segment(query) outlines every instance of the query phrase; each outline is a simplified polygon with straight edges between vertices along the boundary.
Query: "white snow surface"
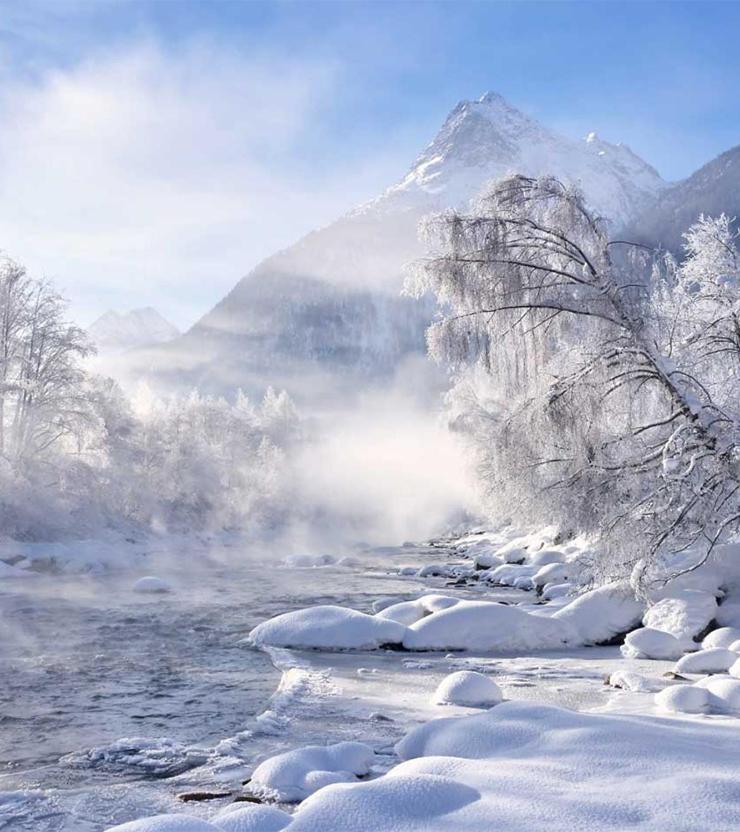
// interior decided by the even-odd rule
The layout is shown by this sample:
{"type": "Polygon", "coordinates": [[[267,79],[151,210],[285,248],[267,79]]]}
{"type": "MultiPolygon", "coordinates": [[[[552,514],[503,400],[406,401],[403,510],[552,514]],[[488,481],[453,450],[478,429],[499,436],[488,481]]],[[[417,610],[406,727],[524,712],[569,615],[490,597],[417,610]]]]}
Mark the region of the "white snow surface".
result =
{"type": "Polygon", "coordinates": [[[441,705],[454,705],[470,707],[491,707],[500,703],[503,699],[503,695],[499,687],[494,680],[484,674],[474,671],[457,671],[444,678],[437,688],[433,697],[433,703],[441,705]]]}
{"type": "Polygon", "coordinates": [[[282,614],[260,624],[250,632],[249,638],[254,645],[302,649],[333,649],[337,650],[356,649],[373,649],[387,643],[398,644],[403,640],[406,630],[404,625],[392,620],[333,605],[321,605],[282,614]]]}
{"type": "Polygon", "coordinates": [[[471,717],[438,719],[411,731],[396,747],[403,761],[384,777],[367,783],[334,785],[320,791],[301,805],[287,828],[288,832],[325,832],[336,827],[340,818],[342,832],[441,832],[496,829],[526,832],[536,829],[571,832],[575,829],[640,829],[651,832],[663,830],[732,829],[740,824],[736,779],[728,775],[736,764],[740,729],[723,725],[678,723],[665,718],[585,714],[523,702],[508,702],[471,717]]]}
{"type": "Polygon", "coordinates": [[[454,597],[436,594],[430,594],[417,599],[399,603],[388,606],[376,613],[376,617],[392,620],[408,626],[434,612],[451,607],[457,604],[459,599],[454,597]]]}
{"type": "Polygon", "coordinates": [[[251,792],[259,797],[284,802],[299,802],[323,787],[332,783],[354,781],[357,775],[368,774],[374,755],[373,749],[363,743],[353,742],[342,742],[328,746],[308,746],[289,751],[266,760],[257,767],[252,774],[250,785],[251,792]]]}

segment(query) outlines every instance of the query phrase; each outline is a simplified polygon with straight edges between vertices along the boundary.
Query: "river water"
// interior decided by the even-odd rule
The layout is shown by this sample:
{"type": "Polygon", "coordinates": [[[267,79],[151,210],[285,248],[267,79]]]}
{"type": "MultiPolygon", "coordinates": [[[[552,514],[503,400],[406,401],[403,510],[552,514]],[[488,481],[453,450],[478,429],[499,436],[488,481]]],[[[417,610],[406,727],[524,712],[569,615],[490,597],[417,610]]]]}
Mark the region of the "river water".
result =
{"type": "MultiPolygon", "coordinates": [[[[232,546],[228,552],[209,550],[201,560],[190,552],[187,565],[173,562],[157,571],[174,589],[166,595],[142,595],[131,591],[138,574],[44,575],[3,581],[0,595],[0,830],[97,832],[111,823],[169,808],[175,792],[187,791],[187,772],[199,771],[198,788],[209,778],[200,768],[218,742],[243,732],[266,707],[282,676],[268,656],[244,644],[245,635],[260,621],[288,610],[319,603],[348,603],[361,610],[381,595],[412,595],[422,585],[397,575],[397,564],[419,558],[419,551],[400,548],[359,552],[350,564],[303,568],[232,546]]],[[[271,749],[291,744],[291,736],[275,730],[247,733],[250,742],[241,741],[239,752],[246,762],[264,755],[268,737],[271,749]]],[[[440,559],[439,551],[428,552],[429,560],[440,559]]]]}
{"type": "Polygon", "coordinates": [[[112,825],[148,815],[185,810],[207,818],[235,799],[254,766],[267,756],[301,745],[352,739],[370,743],[378,753],[378,774],[395,763],[392,747],[411,723],[440,715],[430,704],[432,691],[447,672],[468,668],[492,674],[508,698],[533,698],[578,709],[645,708],[644,699],[603,686],[604,675],[619,664],[619,648],[594,648],[568,653],[505,657],[399,653],[395,651],[344,654],[274,651],[269,656],[244,643],[250,628],[271,616],[308,605],[334,603],[369,612],[377,598],[402,600],[432,589],[514,603],[534,600],[518,590],[455,585],[442,577],[400,576],[399,567],[449,560],[451,552],[426,546],[355,550],[350,561],[310,567],[310,558],[288,564],[276,556],[233,544],[221,549],[212,545],[147,569],[146,561],[125,572],[82,575],[39,575],[0,582],[0,831],[5,832],[100,832],[112,825]],[[172,593],[141,596],[131,590],[136,579],[150,571],[171,583],[172,593]],[[185,805],[181,796],[204,791],[223,797],[185,805]]]}

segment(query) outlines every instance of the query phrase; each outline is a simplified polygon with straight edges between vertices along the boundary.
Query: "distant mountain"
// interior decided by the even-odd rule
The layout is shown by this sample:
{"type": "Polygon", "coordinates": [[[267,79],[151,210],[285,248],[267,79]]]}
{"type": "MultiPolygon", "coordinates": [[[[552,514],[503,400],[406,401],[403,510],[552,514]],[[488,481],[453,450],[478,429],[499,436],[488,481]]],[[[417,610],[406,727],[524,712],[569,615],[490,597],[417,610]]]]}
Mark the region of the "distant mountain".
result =
{"type": "Polygon", "coordinates": [[[170,341],[180,336],[180,331],[151,306],[122,313],[110,310],[97,319],[88,329],[88,333],[101,353],[116,353],[140,347],[145,347],[170,341]]]}
{"type": "Polygon", "coordinates": [[[736,146],[705,165],[688,178],[665,189],[631,222],[626,224],[624,234],[628,239],[654,246],[661,246],[677,255],[681,255],[683,242],[682,235],[702,214],[714,216],[724,213],[731,217],[740,218],[740,146],[736,146]]]}
{"type": "Polygon", "coordinates": [[[262,388],[268,383],[284,384],[299,396],[316,397],[337,379],[359,387],[387,379],[404,360],[424,353],[424,332],[433,314],[433,305],[401,297],[404,264],[424,254],[416,235],[419,218],[432,211],[466,204],[488,181],[509,173],[550,174],[580,185],[593,208],[622,226],[638,213],[666,186],[656,171],[625,146],[609,144],[592,134],[582,142],[558,135],[508,104],[501,96],[489,92],[478,100],[462,102],[451,112],[436,137],[419,156],[405,177],[373,200],[262,262],[183,336],[161,347],[138,352],[132,370],[174,385],[198,385],[207,389],[262,388]]]}

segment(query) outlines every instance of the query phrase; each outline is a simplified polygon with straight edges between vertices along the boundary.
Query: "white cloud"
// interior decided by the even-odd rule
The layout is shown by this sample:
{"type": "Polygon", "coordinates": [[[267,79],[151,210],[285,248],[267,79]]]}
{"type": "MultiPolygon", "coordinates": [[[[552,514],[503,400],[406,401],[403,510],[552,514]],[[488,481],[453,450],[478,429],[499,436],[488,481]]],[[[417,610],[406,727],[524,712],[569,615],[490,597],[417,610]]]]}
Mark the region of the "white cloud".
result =
{"type": "Polygon", "coordinates": [[[68,69],[49,71],[31,81],[5,81],[0,98],[0,194],[5,210],[0,213],[0,247],[33,270],[54,279],[73,301],[73,311],[83,322],[109,306],[121,309],[152,303],[181,324],[191,322],[215,302],[257,261],[373,193],[386,176],[383,159],[347,177],[349,161],[337,160],[336,172],[326,182],[313,168],[301,144],[315,139],[344,71],[338,63],[256,53],[242,54],[211,41],[198,41],[170,52],[150,41],[120,51],[99,54],[68,69]]]}

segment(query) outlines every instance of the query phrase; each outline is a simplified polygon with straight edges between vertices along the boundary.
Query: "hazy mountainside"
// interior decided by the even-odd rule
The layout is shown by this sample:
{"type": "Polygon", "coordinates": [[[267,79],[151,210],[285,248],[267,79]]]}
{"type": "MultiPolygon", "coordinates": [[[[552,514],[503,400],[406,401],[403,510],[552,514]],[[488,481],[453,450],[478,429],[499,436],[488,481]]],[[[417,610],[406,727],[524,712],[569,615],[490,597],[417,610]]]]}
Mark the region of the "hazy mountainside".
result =
{"type": "Polygon", "coordinates": [[[151,306],[124,313],[109,310],[97,319],[88,329],[88,333],[100,352],[119,352],[134,348],[163,343],[179,337],[180,331],[151,306]]]}
{"type": "Polygon", "coordinates": [[[638,242],[661,247],[680,255],[682,248],[682,233],[697,220],[700,214],[715,216],[724,213],[731,217],[740,217],[740,145],[715,158],[686,179],[663,190],[652,204],[625,228],[625,236],[638,242]]]}
{"type": "Polygon", "coordinates": [[[415,162],[405,177],[378,197],[259,264],[233,290],[183,336],[162,347],[139,352],[133,368],[169,385],[196,384],[213,391],[238,387],[263,389],[266,383],[285,384],[300,397],[325,391],[328,380],[336,377],[356,386],[388,377],[405,358],[424,352],[424,331],[433,313],[432,305],[400,297],[404,265],[424,253],[417,237],[418,220],[428,212],[466,204],[488,180],[510,173],[551,174],[581,185],[595,209],[622,225],[639,212],[665,185],[655,170],[624,146],[602,142],[593,133],[583,142],[559,136],[509,105],[498,95],[489,93],[476,101],[463,101],[452,111],[436,137],[415,162]]]}

